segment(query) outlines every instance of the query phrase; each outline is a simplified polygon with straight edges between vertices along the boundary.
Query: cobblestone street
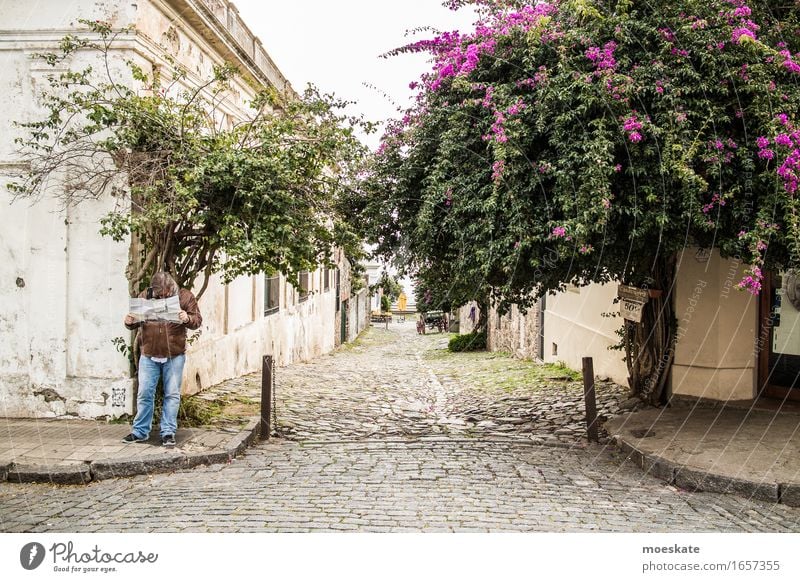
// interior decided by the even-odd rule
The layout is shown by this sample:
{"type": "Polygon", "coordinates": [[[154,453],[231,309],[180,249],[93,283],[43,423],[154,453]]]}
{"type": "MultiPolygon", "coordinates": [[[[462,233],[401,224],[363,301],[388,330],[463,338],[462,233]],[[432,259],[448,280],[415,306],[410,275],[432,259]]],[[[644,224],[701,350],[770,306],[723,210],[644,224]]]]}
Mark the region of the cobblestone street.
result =
{"type": "MultiPolygon", "coordinates": [[[[278,419],[282,437],[253,447],[231,463],[172,473],[103,481],[77,487],[0,483],[0,530],[7,532],[130,532],[449,531],[623,531],[646,532],[753,531],[776,532],[800,530],[800,509],[729,495],[684,492],[648,476],[611,449],[598,445],[585,445],[580,437],[580,383],[566,370],[517,361],[498,354],[447,354],[444,335],[415,336],[413,326],[393,324],[389,331],[374,327],[354,344],[313,362],[278,370],[278,419]]],[[[599,406],[603,415],[614,415],[625,398],[624,390],[607,382],[598,388],[599,406]]],[[[218,386],[217,395],[233,390],[245,396],[257,396],[259,377],[255,375],[218,386]]]]}
{"type": "MultiPolygon", "coordinates": [[[[381,326],[374,327],[352,344],[313,362],[276,370],[278,425],[282,437],[292,440],[330,441],[376,439],[424,439],[444,436],[459,438],[513,438],[535,443],[561,443],[582,446],[585,429],[583,422],[583,389],[573,372],[558,367],[534,365],[499,354],[485,352],[453,354],[446,349],[449,336],[437,333],[418,336],[411,321],[385,329],[381,326]]],[[[625,397],[625,389],[608,382],[598,384],[598,414],[605,417],[617,414],[625,397]]],[[[260,373],[223,384],[206,395],[213,399],[227,390],[255,401],[260,399],[260,373]]]]}

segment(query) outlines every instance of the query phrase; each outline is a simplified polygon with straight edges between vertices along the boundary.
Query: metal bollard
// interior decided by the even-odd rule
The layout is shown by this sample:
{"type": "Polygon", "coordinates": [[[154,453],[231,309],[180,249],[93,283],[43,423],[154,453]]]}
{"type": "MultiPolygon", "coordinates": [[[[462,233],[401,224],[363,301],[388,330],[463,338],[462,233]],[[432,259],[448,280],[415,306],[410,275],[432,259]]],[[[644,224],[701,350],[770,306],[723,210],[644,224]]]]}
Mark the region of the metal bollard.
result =
{"type": "Polygon", "coordinates": [[[589,441],[598,442],[599,438],[597,422],[596,395],[593,368],[593,359],[589,356],[582,358],[582,367],[584,388],[585,406],[587,430],[587,436],[589,441]]]}
{"type": "Polygon", "coordinates": [[[260,439],[265,440],[270,439],[271,427],[272,386],[273,362],[273,358],[270,354],[263,357],[262,370],[261,410],[261,424],[260,439]]]}

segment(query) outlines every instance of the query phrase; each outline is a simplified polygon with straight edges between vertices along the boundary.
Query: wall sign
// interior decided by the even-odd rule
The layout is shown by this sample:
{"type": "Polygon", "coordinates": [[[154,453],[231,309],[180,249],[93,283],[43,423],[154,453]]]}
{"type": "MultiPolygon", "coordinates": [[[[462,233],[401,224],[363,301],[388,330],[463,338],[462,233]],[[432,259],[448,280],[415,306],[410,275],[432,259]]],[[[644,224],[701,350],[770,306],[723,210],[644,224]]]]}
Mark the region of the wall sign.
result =
{"type": "Polygon", "coordinates": [[[641,289],[626,285],[619,285],[618,290],[618,296],[620,299],[620,312],[624,319],[638,323],[642,320],[643,307],[649,301],[650,293],[648,289],[641,289]]]}

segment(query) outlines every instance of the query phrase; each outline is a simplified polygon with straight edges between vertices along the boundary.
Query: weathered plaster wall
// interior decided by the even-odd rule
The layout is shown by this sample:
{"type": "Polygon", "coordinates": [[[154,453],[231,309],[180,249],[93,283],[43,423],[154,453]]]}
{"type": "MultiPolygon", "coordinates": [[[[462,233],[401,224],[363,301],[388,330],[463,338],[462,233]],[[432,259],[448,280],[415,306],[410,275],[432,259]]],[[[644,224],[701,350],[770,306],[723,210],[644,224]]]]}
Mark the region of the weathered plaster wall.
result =
{"type": "MultiPolygon", "coordinates": [[[[51,195],[33,205],[12,202],[4,184],[22,169],[15,165],[14,129],[0,133],[0,332],[0,414],[11,416],[113,416],[132,411],[132,385],[127,360],[112,346],[113,337],[130,338],[121,321],[127,309],[128,291],[124,274],[129,243],[114,243],[98,235],[99,221],[115,204],[109,199],[82,205],[65,215],[51,195]]],[[[110,21],[115,26],[135,25],[138,32],[123,39],[111,65],[123,80],[128,75],[123,58],[134,58],[144,69],[160,62],[164,48],[189,71],[188,84],[207,77],[213,65],[232,60],[253,84],[264,83],[292,90],[230,4],[221,0],[107,0],[72,2],[42,0],[36,3],[5,2],[0,27],[0,86],[11,89],[0,93],[0,127],[11,128],[11,122],[37,118],[37,97],[51,69],[28,59],[32,52],[52,50],[63,35],[79,30],[78,18],[110,21]]],[[[264,277],[240,277],[226,286],[216,279],[199,303],[204,316],[203,331],[189,349],[183,391],[194,392],[225,379],[259,369],[262,355],[272,353],[280,365],[333,350],[339,329],[335,326],[335,282],[325,291],[317,271],[312,296],[300,302],[295,291],[282,281],[280,311],[265,317],[263,307],[264,277]]],[[[221,120],[231,122],[243,114],[254,90],[247,82],[237,81],[221,107],[221,120]]],[[[82,53],[77,59],[88,62],[97,55],[82,53]]]]}
{"type": "Polygon", "coordinates": [[[367,289],[362,289],[356,294],[351,296],[349,304],[348,328],[347,341],[353,341],[364,329],[370,325],[370,310],[369,297],[367,289]]]}
{"type": "Polygon", "coordinates": [[[477,303],[471,301],[470,303],[458,309],[457,316],[459,323],[459,334],[466,334],[471,333],[474,329],[479,317],[479,312],[477,303]],[[470,319],[470,315],[473,307],[475,308],[474,315],[474,319],[470,319]]]}
{"type": "Polygon", "coordinates": [[[748,400],[755,397],[756,389],[755,364],[755,343],[758,312],[757,299],[748,293],[737,290],[735,286],[743,277],[747,265],[740,261],[722,259],[716,250],[710,254],[688,247],[679,258],[675,296],[676,317],[678,321],[678,339],[672,371],[672,391],[674,395],[720,400],[748,400]]]}
{"type": "Polygon", "coordinates": [[[278,312],[263,316],[264,277],[242,277],[230,285],[227,297],[228,314],[226,323],[225,287],[220,284],[210,285],[209,290],[201,299],[200,306],[204,321],[198,338],[189,349],[185,373],[184,390],[188,393],[194,393],[229,378],[260,370],[263,355],[272,354],[278,365],[285,365],[294,361],[306,361],[334,349],[335,293],[333,288],[325,291],[319,287],[319,272],[313,274],[316,287],[306,301],[297,301],[297,292],[282,278],[280,298],[281,308],[278,312]]]}
{"type": "MultiPolygon", "coordinates": [[[[127,305],[127,283],[124,276],[128,244],[101,240],[96,234],[99,219],[114,206],[111,200],[89,202],[65,213],[53,196],[46,196],[35,204],[24,201],[14,202],[5,185],[25,169],[17,164],[15,139],[20,133],[12,122],[32,120],[42,113],[37,107],[37,94],[46,87],[46,76],[52,70],[29,57],[32,53],[49,49],[78,18],[91,18],[98,5],[106,11],[107,17],[122,26],[131,22],[129,3],[61,3],[53,1],[32,5],[28,3],[6,3],[0,23],[0,85],[5,89],[0,96],[0,160],[0,338],[0,414],[11,416],[64,416],[99,417],[125,413],[131,390],[127,361],[112,345],[111,338],[122,335],[119,323],[127,305]]],[[[96,62],[93,54],[81,53],[74,60],[77,67],[96,62]]],[[[58,194],[60,183],[51,183],[49,194],[58,194]]]]}
{"type": "MultiPolygon", "coordinates": [[[[581,370],[583,357],[593,357],[596,376],[606,376],[623,385],[627,384],[627,370],[623,361],[621,352],[608,350],[609,346],[617,342],[616,330],[620,324],[620,319],[613,317],[604,317],[603,314],[619,310],[613,302],[616,292],[616,285],[592,285],[584,288],[570,287],[568,291],[548,296],[534,305],[524,314],[515,305],[507,315],[499,316],[496,308],[491,308],[488,317],[487,344],[491,351],[507,351],[520,358],[539,359],[549,363],[563,362],[573,369],[581,370]],[[543,351],[541,344],[541,311],[544,307],[544,334],[543,351]]],[[[472,303],[459,309],[460,333],[470,333],[473,329],[473,323],[469,317],[472,303]]],[[[479,315],[476,308],[476,322],[479,315]]]]}

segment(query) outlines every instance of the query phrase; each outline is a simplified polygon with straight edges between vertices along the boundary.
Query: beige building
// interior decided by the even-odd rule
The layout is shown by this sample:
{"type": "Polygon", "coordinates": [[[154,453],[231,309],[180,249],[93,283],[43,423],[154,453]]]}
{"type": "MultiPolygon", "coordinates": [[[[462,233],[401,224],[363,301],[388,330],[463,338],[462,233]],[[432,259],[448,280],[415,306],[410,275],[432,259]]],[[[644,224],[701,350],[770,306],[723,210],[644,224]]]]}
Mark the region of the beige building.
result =
{"type": "MultiPolygon", "coordinates": [[[[748,401],[760,396],[797,399],[800,370],[800,278],[791,274],[767,276],[760,298],[735,288],[744,276],[747,265],[736,259],[722,259],[717,251],[688,248],[678,258],[673,304],[678,325],[677,337],[668,388],[673,397],[719,401],[748,401]]],[[[488,316],[488,339],[489,349],[507,351],[521,357],[547,362],[562,362],[580,371],[583,357],[592,356],[596,375],[609,377],[619,384],[627,385],[627,371],[621,351],[609,350],[619,339],[617,332],[621,325],[616,284],[595,285],[579,288],[570,285],[567,291],[545,297],[524,315],[515,307],[501,318],[494,309],[488,316]]],[[[470,332],[470,305],[460,309],[461,332],[470,332]]]]}
{"type": "MultiPolygon", "coordinates": [[[[46,198],[34,204],[13,200],[4,185],[26,169],[17,162],[12,122],[37,119],[42,113],[37,100],[52,69],[30,55],[54,49],[65,34],[88,34],[78,19],[109,21],[115,29],[133,26],[136,31],[119,37],[111,63],[112,72],[123,80],[131,79],[124,61],[130,58],[146,70],[159,65],[165,50],[189,72],[186,82],[189,86],[209,77],[213,66],[230,62],[242,72],[220,104],[220,123],[231,123],[245,115],[246,103],[257,88],[271,86],[290,93],[291,87],[230,3],[224,0],[73,0],[43,0],[34,3],[4,2],[0,30],[0,126],[7,129],[0,136],[0,330],[5,341],[0,342],[0,416],[75,417],[90,418],[113,417],[133,411],[132,382],[127,359],[114,348],[112,338],[130,339],[121,323],[128,303],[128,284],[124,276],[130,241],[116,242],[98,235],[99,221],[115,204],[109,197],[62,212],[56,200],[46,198]]],[[[352,339],[365,325],[367,293],[349,296],[349,264],[340,256],[337,269],[320,269],[304,275],[302,295],[281,277],[243,276],[226,285],[215,277],[199,303],[204,317],[201,333],[191,345],[185,370],[184,391],[192,393],[229,378],[260,369],[263,354],[274,354],[279,365],[329,352],[343,340],[352,339]]],[[[91,64],[98,56],[87,52],[77,54],[75,64],[91,64]]]]}

